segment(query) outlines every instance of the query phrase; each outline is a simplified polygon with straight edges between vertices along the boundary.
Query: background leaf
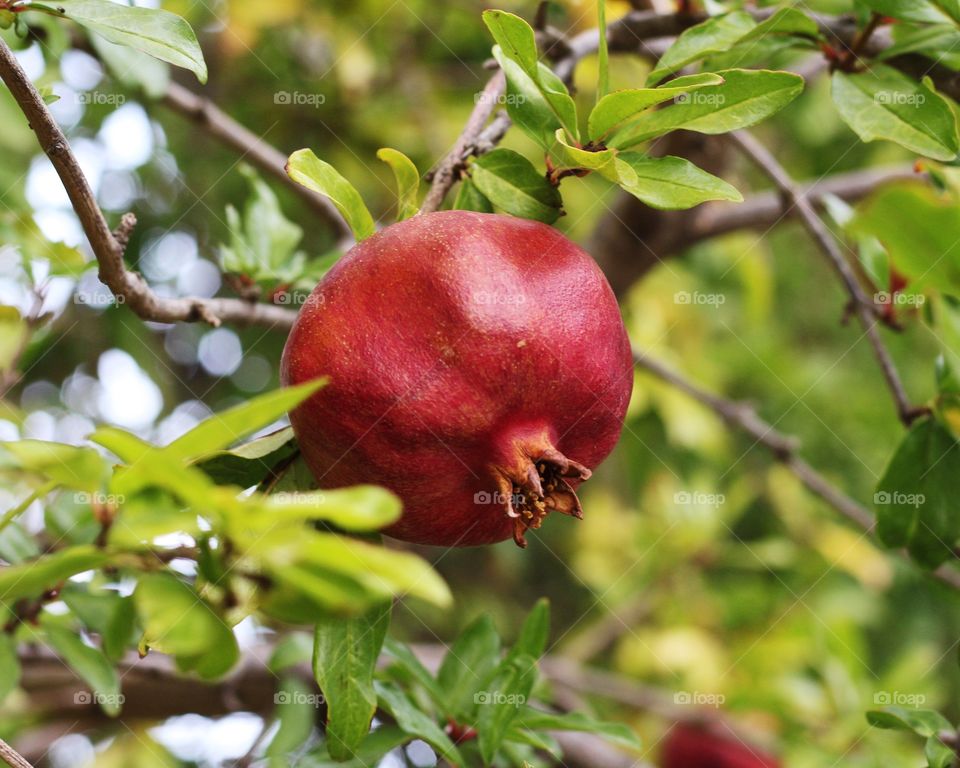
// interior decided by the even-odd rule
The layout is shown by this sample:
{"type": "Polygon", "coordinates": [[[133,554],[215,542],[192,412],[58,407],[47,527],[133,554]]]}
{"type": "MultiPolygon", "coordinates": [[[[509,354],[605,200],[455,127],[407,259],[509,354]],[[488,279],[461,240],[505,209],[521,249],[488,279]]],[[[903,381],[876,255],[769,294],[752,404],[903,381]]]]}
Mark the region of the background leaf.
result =
{"type": "Polygon", "coordinates": [[[360,616],[347,619],[336,617],[318,622],[316,627],[313,663],[314,675],[326,699],[328,718],[326,735],[329,753],[336,759],[344,760],[352,756],[367,735],[376,706],[377,698],[373,686],[373,674],[389,623],[390,607],[389,603],[360,616]]]}

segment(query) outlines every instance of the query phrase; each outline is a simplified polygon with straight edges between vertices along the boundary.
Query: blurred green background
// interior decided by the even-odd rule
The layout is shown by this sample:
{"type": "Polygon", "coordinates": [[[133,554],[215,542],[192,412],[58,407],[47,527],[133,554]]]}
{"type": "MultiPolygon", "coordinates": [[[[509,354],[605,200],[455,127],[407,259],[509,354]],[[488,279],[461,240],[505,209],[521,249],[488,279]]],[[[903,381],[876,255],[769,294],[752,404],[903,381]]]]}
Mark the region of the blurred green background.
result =
{"type": "MultiPolygon", "coordinates": [[[[522,552],[509,543],[471,550],[420,550],[449,581],[457,598],[453,612],[403,605],[395,610],[393,633],[410,641],[448,640],[474,616],[488,611],[508,636],[540,595],[551,598],[554,618],[550,654],[602,668],[673,699],[684,692],[722,700],[722,713],[783,754],[789,767],[920,765],[915,740],[867,727],[863,711],[908,696],[959,719],[957,652],[960,618],[956,596],[843,522],[762,449],[679,392],[641,372],[620,446],[583,489],[585,520],[550,519],[522,552]]],[[[309,146],[351,180],[384,224],[392,220],[393,186],[389,168],[374,158],[380,146],[400,148],[424,171],[449,151],[486,80],[490,41],[480,19],[483,3],[370,0],[331,2],[233,0],[209,4],[178,1],[163,6],[188,18],[203,43],[211,78],[201,92],[282,153],[309,146]],[[283,104],[281,93],[323,97],[283,104]]],[[[717,393],[750,401],[777,429],[800,437],[804,458],[865,504],[903,432],[859,326],[842,323],[845,295],[830,268],[795,221],[764,231],[735,232],[665,259],[623,296],[623,311],[634,343],[717,393]],[[682,303],[678,291],[723,297],[712,304],[682,303]]],[[[56,317],[28,348],[25,377],[5,397],[0,429],[3,439],[36,438],[80,442],[98,423],[114,422],[165,443],[206,415],[278,385],[277,370],[284,334],[261,329],[145,324],[126,309],[75,302],[73,277],[49,279],[45,307],[56,317]]],[[[103,73],[95,59],[51,35],[19,54],[33,77],[61,97],[52,108],[70,136],[112,224],[128,209],[140,219],[128,252],[153,286],[169,294],[230,292],[215,268],[219,246],[227,240],[226,207],[242,208],[250,193],[240,159],[176,112],[103,73]],[[117,97],[87,104],[78,96],[91,91],[117,97]]],[[[798,180],[913,159],[889,143],[861,144],[835,113],[822,77],[799,99],[756,131],[798,180]]],[[[0,92],[0,222],[27,210],[50,239],[84,242],[57,181],[5,90],[0,92]]],[[[905,332],[886,336],[915,402],[932,397],[937,342],[926,325],[907,315],[905,332]]],[[[619,192],[598,178],[564,182],[565,215],[556,226],[585,243],[619,192]]],[[[287,188],[268,180],[286,216],[303,228],[302,250],[317,260],[337,248],[332,234],[287,188]]],[[[656,713],[586,694],[601,714],[635,724],[653,757],[669,722],[656,713]]],[[[29,281],[16,252],[0,243],[0,303],[30,307],[29,281]]],[[[593,3],[554,4],[551,22],[571,34],[596,25],[593,3]]],[[[647,68],[640,59],[618,56],[612,62],[612,87],[637,86],[647,68]]],[[[750,168],[734,160],[724,175],[746,194],[765,186],[750,168]]],[[[577,69],[578,102],[593,103],[596,62],[590,57],[577,69]]],[[[533,144],[513,130],[503,143],[537,160],[533,144]]],[[[83,748],[54,751],[56,765],[74,765],[83,748]]],[[[506,8],[531,19],[534,4],[504,3],[506,8]]],[[[89,268],[78,284],[96,289],[95,270],[89,268]]],[[[611,18],[628,11],[627,3],[609,3],[611,18]]],[[[178,71],[175,79],[196,91],[200,86],[178,71]]],[[[3,508],[16,501],[0,488],[3,508]]],[[[185,762],[217,763],[210,755],[185,762]]]]}

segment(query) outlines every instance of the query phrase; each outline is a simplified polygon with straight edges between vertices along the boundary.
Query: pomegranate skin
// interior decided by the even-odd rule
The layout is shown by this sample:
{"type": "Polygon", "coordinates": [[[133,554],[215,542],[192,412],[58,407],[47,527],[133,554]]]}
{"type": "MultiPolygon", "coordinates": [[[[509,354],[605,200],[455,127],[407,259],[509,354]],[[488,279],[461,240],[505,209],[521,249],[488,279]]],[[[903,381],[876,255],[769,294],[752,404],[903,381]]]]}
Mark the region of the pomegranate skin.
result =
{"type": "Polygon", "coordinates": [[[681,723],[674,726],[667,736],[661,751],[661,768],[783,768],[780,761],[755,747],[744,743],[728,732],[715,732],[705,727],[692,724],[681,723]]]}
{"type": "Polygon", "coordinates": [[[423,544],[467,547],[511,538],[524,547],[526,530],[538,527],[549,510],[582,517],[574,489],[613,448],[621,430],[633,383],[631,349],[612,290],[592,258],[551,227],[525,219],[462,211],[446,211],[417,216],[389,227],[352,248],[319,283],[301,310],[282,353],[281,377],[289,386],[327,375],[330,383],[289,415],[304,458],[322,488],[373,482],[391,489],[404,501],[403,517],[384,532],[396,538],[423,544]]]}

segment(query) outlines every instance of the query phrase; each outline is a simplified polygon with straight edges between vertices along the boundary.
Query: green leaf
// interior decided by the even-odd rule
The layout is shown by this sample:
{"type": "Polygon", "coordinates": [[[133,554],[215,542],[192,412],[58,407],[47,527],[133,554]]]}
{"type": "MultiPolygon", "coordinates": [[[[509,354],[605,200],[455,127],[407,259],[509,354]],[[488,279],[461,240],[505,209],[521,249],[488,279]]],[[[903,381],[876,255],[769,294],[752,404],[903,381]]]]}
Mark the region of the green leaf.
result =
{"type": "Polygon", "coordinates": [[[238,440],[272,423],[305,400],[326,384],[327,379],[319,379],[296,386],[283,388],[259,396],[247,402],[209,417],[163,449],[164,454],[174,459],[184,461],[195,461],[221,451],[238,440]]]}
{"type": "Polygon", "coordinates": [[[598,141],[620,124],[634,117],[639,113],[655,105],[705,86],[723,84],[721,76],[711,73],[676,78],[659,88],[631,89],[616,91],[605,96],[598,102],[588,117],[588,135],[591,141],[598,141]]]}
{"type": "Polygon", "coordinates": [[[89,440],[106,448],[113,453],[122,461],[129,464],[134,464],[140,462],[156,450],[154,446],[129,432],[115,427],[101,427],[89,436],[89,440]]]}
{"type": "Polygon", "coordinates": [[[22,441],[0,443],[0,469],[14,467],[32,475],[38,476],[41,481],[76,490],[91,492],[99,490],[109,473],[109,466],[95,449],[37,440],[20,440],[22,441]]]}
{"type": "Polygon", "coordinates": [[[245,204],[242,215],[232,206],[227,206],[226,215],[229,232],[228,243],[220,245],[219,260],[223,271],[240,275],[274,289],[279,286],[295,284],[308,270],[306,253],[297,249],[303,237],[303,229],[284,215],[277,197],[269,186],[249,166],[242,164],[239,169],[250,185],[251,193],[245,204]]]}
{"type": "Polygon", "coordinates": [[[0,634],[0,703],[18,686],[21,674],[21,669],[15,641],[11,634],[4,632],[0,634]]]}
{"type": "Polygon", "coordinates": [[[422,739],[455,765],[464,765],[464,761],[455,745],[435,721],[414,705],[400,689],[387,683],[376,682],[375,689],[381,705],[397,722],[401,729],[409,735],[422,739]]]}
{"type": "Polygon", "coordinates": [[[960,211],[951,197],[938,194],[926,184],[903,182],[895,185],[885,185],[860,204],[850,230],[858,235],[878,238],[889,255],[890,261],[899,273],[908,279],[912,288],[922,290],[929,286],[950,293],[960,293],[960,211]]]}
{"type": "Polygon", "coordinates": [[[313,636],[305,632],[295,631],[284,636],[276,643],[267,665],[271,672],[278,674],[292,667],[310,662],[312,658],[314,641],[313,636]]]}
{"type": "Polygon", "coordinates": [[[839,113],[843,119],[864,142],[880,139],[892,141],[914,152],[939,160],[950,160],[956,156],[959,148],[955,115],[945,100],[931,88],[884,64],[875,64],[867,72],[855,74],[835,72],[832,78],[832,97],[839,113]]]}
{"type": "Polygon", "coordinates": [[[115,662],[121,658],[131,640],[135,619],[135,611],[132,599],[111,590],[90,591],[86,586],[68,584],[60,593],[60,597],[87,629],[100,635],[102,649],[107,658],[115,662]]]}
{"type": "Polygon", "coordinates": [[[17,309],[10,306],[0,306],[0,371],[9,371],[18,358],[30,336],[30,328],[17,309]]]}
{"type": "Polygon", "coordinates": [[[880,710],[872,710],[865,714],[870,725],[883,729],[905,730],[913,732],[924,737],[932,736],[943,730],[953,730],[950,722],[938,712],[930,710],[910,709],[897,706],[888,706],[880,710]]]}
{"type": "Polygon", "coordinates": [[[385,652],[394,659],[398,667],[411,679],[422,687],[430,696],[435,705],[441,708],[445,706],[446,695],[435,679],[417,658],[407,645],[388,637],[384,647],[385,652]]]}
{"type": "Polygon", "coordinates": [[[352,759],[344,762],[313,755],[308,760],[309,768],[370,768],[380,765],[383,758],[395,748],[413,739],[401,729],[394,726],[380,726],[377,730],[370,732],[355,752],[356,756],[352,759]]]}
{"type": "Polygon", "coordinates": [[[420,175],[414,163],[403,153],[391,148],[381,148],[377,153],[377,157],[390,166],[395,176],[398,192],[398,201],[397,220],[400,221],[408,218],[416,214],[418,210],[417,196],[420,182],[420,175]]]}
{"type": "Polygon", "coordinates": [[[939,4],[928,2],[924,0],[866,0],[865,5],[872,10],[885,16],[906,21],[937,23],[941,23],[952,20],[950,14],[937,7],[939,4]]]}
{"type": "Polygon", "coordinates": [[[245,488],[258,484],[277,466],[295,456],[298,449],[291,427],[285,427],[229,450],[215,452],[200,461],[197,466],[218,485],[234,485],[245,488]]]}
{"type": "Polygon", "coordinates": [[[928,762],[928,768],[953,768],[956,764],[957,755],[954,750],[943,743],[938,736],[934,735],[929,737],[925,744],[925,756],[928,762]]]}
{"type": "Polygon", "coordinates": [[[523,623],[519,635],[510,652],[511,655],[526,655],[537,659],[541,657],[545,651],[549,635],[550,623],[550,604],[548,598],[540,598],[523,623]]]}
{"type": "Polygon", "coordinates": [[[373,218],[355,187],[329,164],[319,159],[311,149],[301,149],[291,154],[285,167],[291,179],[313,191],[329,198],[347,222],[359,242],[374,234],[376,228],[373,218]]]}
{"type": "Polygon", "coordinates": [[[457,639],[445,655],[437,675],[437,682],[445,694],[449,713],[455,716],[472,711],[478,694],[487,677],[497,663],[500,653],[500,639],[489,615],[483,614],[470,624],[457,639]]]}
{"type": "Polygon", "coordinates": [[[559,191],[540,174],[527,159],[512,150],[500,148],[472,160],[469,167],[471,179],[478,189],[498,208],[512,215],[552,223],[560,216],[562,201],[559,191]]]}
{"type": "Polygon", "coordinates": [[[12,564],[19,563],[39,556],[41,551],[36,538],[28,533],[20,523],[12,521],[2,527],[0,531],[0,558],[12,564]]]}
{"type": "MultiPolygon", "coordinates": [[[[521,17],[499,10],[488,10],[483,12],[483,19],[498,45],[503,57],[515,63],[519,69],[533,84],[561,127],[565,130],[572,141],[578,141],[579,137],[575,104],[566,87],[547,66],[538,61],[534,31],[521,17]]],[[[511,78],[511,73],[505,71],[507,77],[511,78]]]]}
{"type": "Polygon", "coordinates": [[[880,51],[875,58],[879,61],[884,61],[899,56],[911,53],[940,54],[954,54],[960,45],[960,31],[953,22],[908,28],[896,36],[894,44],[880,51]]]}
{"type": "Polygon", "coordinates": [[[662,157],[650,157],[637,152],[622,152],[617,159],[617,163],[623,163],[633,171],[634,179],[632,183],[620,183],[623,189],[653,208],[662,209],[683,209],[692,207],[709,200],[725,200],[739,202],[743,199],[739,192],[725,181],[699,168],[684,158],[670,156],[662,157]]]}
{"type": "Polygon", "coordinates": [[[466,210],[482,212],[493,212],[493,207],[489,200],[479,191],[474,183],[468,178],[464,178],[459,186],[458,193],[453,206],[457,210],[466,210]]]}
{"type": "MultiPolygon", "coordinates": [[[[621,181],[618,167],[615,162],[617,150],[613,149],[600,149],[593,151],[572,146],[567,143],[564,132],[559,129],[556,134],[557,142],[554,146],[552,154],[559,169],[570,168],[577,169],[581,168],[596,172],[605,178],[617,184],[621,181]]],[[[630,181],[634,176],[630,174],[630,181]]]]}
{"type": "Polygon", "coordinates": [[[552,143],[555,131],[563,126],[552,108],[542,94],[538,85],[519,65],[504,54],[499,46],[494,46],[492,52],[506,76],[507,84],[505,99],[507,112],[514,124],[547,151],[552,143]]]}
{"type": "Polygon", "coordinates": [[[514,14],[499,10],[485,10],[482,15],[483,20],[497,43],[508,58],[515,62],[528,74],[532,75],[538,63],[538,55],[534,32],[527,22],[514,14]]]}
{"type": "Polygon", "coordinates": [[[373,676],[380,651],[389,625],[390,605],[386,604],[362,615],[351,618],[334,617],[320,621],[316,626],[313,665],[315,678],[325,697],[328,719],[326,733],[328,749],[332,757],[339,760],[351,758],[367,734],[376,708],[377,698],[373,686],[373,676]]]}
{"type": "Polygon", "coordinates": [[[400,499],[384,488],[370,485],[363,485],[302,493],[279,492],[264,498],[262,511],[275,522],[304,522],[314,520],[326,520],[343,529],[354,531],[371,531],[380,529],[399,519],[402,509],[400,499]]]}
{"type": "Polygon", "coordinates": [[[874,505],[877,515],[877,532],[881,540],[889,547],[906,546],[915,560],[933,569],[953,556],[953,548],[960,537],[960,512],[955,503],[956,478],[960,475],[960,446],[948,430],[933,418],[926,418],[915,423],[898,447],[878,484],[874,498],[874,505]]]}
{"type": "Polygon", "coordinates": [[[121,506],[109,530],[108,541],[111,546],[122,549],[137,549],[150,544],[159,537],[175,534],[184,534],[195,536],[201,532],[196,511],[184,506],[180,501],[157,489],[148,489],[135,494],[121,506]]]}
{"type": "Polygon", "coordinates": [[[658,61],[657,66],[648,77],[647,84],[654,85],[668,75],[691,63],[702,59],[712,54],[726,51],[755,28],[756,24],[748,13],[741,11],[735,11],[724,15],[712,17],[684,31],[658,61]]]}
{"type": "Polygon", "coordinates": [[[573,712],[558,714],[546,712],[527,706],[522,708],[514,724],[514,728],[522,728],[534,731],[576,731],[593,733],[601,736],[615,745],[631,750],[642,750],[642,743],[633,730],[624,724],[599,721],[577,712],[573,712]]]}
{"type": "Polygon", "coordinates": [[[514,657],[509,657],[502,662],[486,684],[487,690],[478,692],[475,700],[478,708],[476,729],[478,733],[479,750],[486,764],[491,764],[496,754],[507,735],[511,724],[518,715],[520,707],[527,703],[537,677],[536,660],[529,656],[522,655],[514,657]]]}
{"type": "Polygon", "coordinates": [[[731,69],[717,72],[724,80],[721,85],[701,88],[685,97],[679,96],[676,103],[659,110],[646,112],[616,132],[607,144],[619,148],[625,148],[677,129],[689,130],[707,134],[717,134],[735,130],[756,124],[782,109],[802,92],[804,85],[803,78],[793,73],[776,71],[731,69]]]}
{"type": "Polygon", "coordinates": [[[207,81],[207,69],[202,52],[192,29],[184,19],[174,14],[163,10],[123,5],[106,0],[58,0],[56,7],[67,18],[100,35],[110,42],[140,50],[154,57],[192,71],[202,84],[207,81]]]}
{"type": "MultiPolygon", "coordinates": [[[[268,758],[283,758],[301,747],[312,733],[317,708],[321,702],[321,697],[317,696],[300,678],[290,676],[282,679],[275,695],[276,706],[273,717],[279,722],[279,727],[265,751],[268,758]]],[[[278,760],[276,765],[288,765],[286,761],[278,760]]]]}
{"type": "Polygon", "coordinates": [[[117,715],[121,709],[120,680],[117,672],[111,663],[99,649],[86,645],[77,634],[65,628],[50,624],[45,627],[46,640],[51,647],[72,670],[92,688],[93,700],[99,704],[106,714],[113,716],[117,715]]]}
{"type": "Polygon", "coordinates": [[[179,667],[185,671],[195,670],[202,678],[216,678],[227,672],[240,656],[234,632],[192,588],[170,573],[157,572],[142,575],[134,592],[133,597],[143,630],[142,646],[175,656],[179,667]]]}
{"type": "Polygon", "coordinates": [[[167,63],[139,50],[110,42],[97,34],[89,34],[89,41],[97,56],[105,65],[110,74],[121,83],[129,87],[141,89],[149,98],[159,99],[165,94],[170,80],[170,69],[167,63]]]}
{"type": "Polygon", "coordinates": [[[820,37],[820,31],[816,21],[802,11],[794,7],[785,7],[779,9],[771,16],[756,26],[739,40],[738,44],[763,38],[773,35],[793,35],[815,39],[820,37]]]}
{"type": "Polygon", "coordinates": [[[77,546],[47,555],[37,559],[10,566],[0,568],[0,604],[11,604],[24,597],[34,597],[76,574],[99,567],[109,560],[109,556],[104,552],[91,546],[77,546]]]}

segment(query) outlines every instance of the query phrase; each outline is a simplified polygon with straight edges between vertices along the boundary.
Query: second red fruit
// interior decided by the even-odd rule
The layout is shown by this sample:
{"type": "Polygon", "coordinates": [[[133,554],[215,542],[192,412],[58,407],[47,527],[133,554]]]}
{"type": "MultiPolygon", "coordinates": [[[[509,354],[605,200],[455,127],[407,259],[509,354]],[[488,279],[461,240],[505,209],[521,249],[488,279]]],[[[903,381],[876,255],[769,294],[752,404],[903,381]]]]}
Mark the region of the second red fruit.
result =
{"type": "Polygon", "coordinates": [[[537,528],[551,510],[580,518],[582,510],[574,490],[613,449],[622,427],[633,381],[630,346],[613,293],[593,259],[557,231],[541,223],[500,215],[450,211],[418,216],[387,228],[354,247],[322,280],[302,309],[283,351],[282,378],[290,385],[329,375],[330,383],[290,415],[303,456],[323,488],[373,482],[395,491],[404,501],[403,517],[385,532],[397,538],[427,544],[469,546],[512,538],[523,547],[527,530],[537,528]]]}
{"type": "Polygon", "coordinates": [[[774,757],[738,739],[732,732],[721,730],[723,726],[708,727],[681,722],[673,727],[664,742],[661,752],[661,768],[781,768],[781,763],[774,757]]]}

